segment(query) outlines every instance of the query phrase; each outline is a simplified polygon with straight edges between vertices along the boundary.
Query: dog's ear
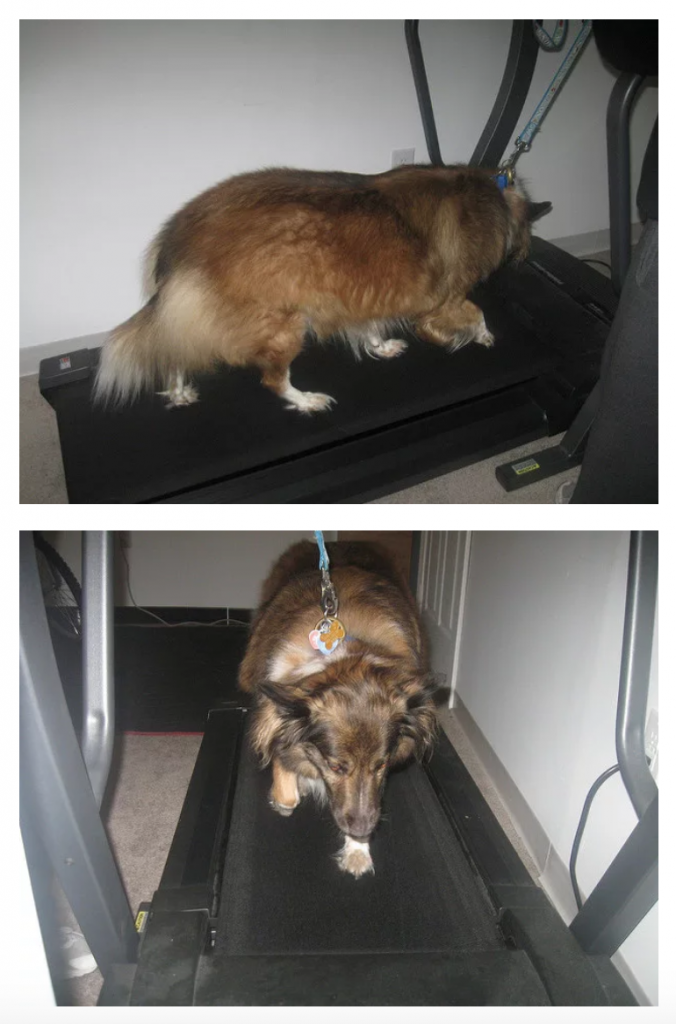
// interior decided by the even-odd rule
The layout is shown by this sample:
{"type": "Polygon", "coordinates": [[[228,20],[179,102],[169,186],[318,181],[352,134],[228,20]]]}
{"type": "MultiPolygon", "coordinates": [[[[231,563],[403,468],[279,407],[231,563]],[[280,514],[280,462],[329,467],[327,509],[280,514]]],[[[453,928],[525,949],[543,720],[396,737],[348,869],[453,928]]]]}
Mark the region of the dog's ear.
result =
{"type": "Polygon", "coordinates": [[[257,688],[258,694],[264,696],[274,703],[278,712],[287,717],[298,719],[308,718],[310,711],[308,699],[309,695],[304,689],[264,680],[257,688]]]}
{"type": "Polygon", "coordinates": [[[429,673],[406,680],[397,690],[406,699],[406,710],[399,719],[400,744],[395,755],[395,760],[405,758],[413,754],[420,759],[432,746],[436,730],[435,695],[440,693],[440,687],[445,681],[445,675],[436,673],[429,673]]]}
{"type": "Polygon", "coordinates": [[[532,223],[550,212],[553,207],[551,202],[547,201],[536,203],[527,200],[527,220],[532,223]]]}
{"type": "Polygon", "coordinates": [[[426,704],[440,692],[446,682],[446,674],[430,672],[423,675],[416,675],[407,679],[398,688],[401,695],[405,697],[409,710],[426,704]]]}

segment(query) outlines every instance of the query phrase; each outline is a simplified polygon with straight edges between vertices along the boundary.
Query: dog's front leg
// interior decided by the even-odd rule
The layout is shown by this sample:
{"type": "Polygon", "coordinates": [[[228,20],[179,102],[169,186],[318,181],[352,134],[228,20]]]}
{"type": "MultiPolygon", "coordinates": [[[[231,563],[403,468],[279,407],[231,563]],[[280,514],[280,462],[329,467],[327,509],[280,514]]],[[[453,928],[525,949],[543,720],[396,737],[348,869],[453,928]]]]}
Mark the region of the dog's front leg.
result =
{"type": "Polygon", "coordinates": [[[278,760],[273,759],[272,763],[273,783],[269,797],[270,804],[280,815],[289,816],[300,802],[300,798],[296,774],[284,768],[278,760]]]}
{"type": "Polygon", "coordinates": [[[434,343],[445,345],[454,350],[472,341],[487,347],[493,346],[494,339],[487,327],[483,313],[476,305],[467,299],[459,301],[451,298],[419,320],[415,325],[418,334],[423,338],[434,343]]]}
{"type": "Polygon", "coordinates": [[[345,836],[345,843],[343,848],[337,855],[338,864],[341,870],[351,873],[354,877],[359,877],[368,872],[374,873],[374,868],[369,849],[369,843],[358,841],[349,836],[345,836]]]}

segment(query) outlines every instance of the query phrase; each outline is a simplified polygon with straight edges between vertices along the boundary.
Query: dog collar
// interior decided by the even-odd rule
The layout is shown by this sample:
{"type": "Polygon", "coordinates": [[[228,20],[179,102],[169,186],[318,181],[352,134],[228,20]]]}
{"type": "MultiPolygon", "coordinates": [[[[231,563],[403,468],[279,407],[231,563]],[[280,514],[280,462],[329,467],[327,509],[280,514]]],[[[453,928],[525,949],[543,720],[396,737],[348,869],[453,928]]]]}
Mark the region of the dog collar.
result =
{"type": "Polygon", "coordinates": [[[503,170],[494,175],[493,174],[493,179],[501,191],[502,191],[513,183],[511,174],[509,170],[503,170]]]}

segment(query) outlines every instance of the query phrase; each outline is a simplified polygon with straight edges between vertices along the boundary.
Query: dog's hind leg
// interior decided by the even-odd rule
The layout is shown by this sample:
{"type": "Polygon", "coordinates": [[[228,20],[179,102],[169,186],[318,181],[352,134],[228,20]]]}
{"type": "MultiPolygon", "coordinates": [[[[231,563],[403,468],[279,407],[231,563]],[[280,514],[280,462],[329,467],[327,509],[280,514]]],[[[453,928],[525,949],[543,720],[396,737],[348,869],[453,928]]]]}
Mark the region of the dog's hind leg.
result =
{"type": "Polygon", "coordinates": [[[197,389],[191,384],[185,381],[184,376],[181,372],[176,371],[172,373],[167,382],[167,389],[157,393],[168,398],[166,408],[183,406],[195,403],[199,400],[199,395],[197,389]]]}
{"type": "Polygon", "coordinates": [[[273,783],[269,797],[269,803],[278,813],[284,816],[290,816],[294,809],[299,805],[300,799],[296,774],[285,769],[278,760],[273,759],[272,763],[273,783]]]}

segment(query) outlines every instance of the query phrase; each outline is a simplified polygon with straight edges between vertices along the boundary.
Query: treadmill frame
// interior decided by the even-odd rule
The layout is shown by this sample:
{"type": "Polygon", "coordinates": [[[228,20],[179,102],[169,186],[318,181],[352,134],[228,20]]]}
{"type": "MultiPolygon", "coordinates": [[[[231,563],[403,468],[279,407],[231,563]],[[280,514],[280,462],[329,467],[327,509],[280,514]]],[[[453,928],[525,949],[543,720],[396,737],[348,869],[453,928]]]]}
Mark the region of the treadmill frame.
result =
{"type": "MultiPolygon", "coordinates": [[[[205,733],[161,882],[149,906],[135,973],[124,967],[108,974],[98,1005],[199,1005],[201,957],[209,957],[218,924],[220,887],[247,712],[246,707],[210,711],[205,733]]],[[[541,981],[547,1001],[554,1005],[635,1005],[635,999],[606,955],[586,955],[541,888],[533,880],[447,737],[443,733],[425,770],[446,815],[490,898],[505,945],[515,951],[517,961],[527,958],[541,981]]],[[[233,980],[233,990],[220,993],[219,1005],[304,1005],[354,1002],[348,992],[340,993],[341,964],[349,964],[350,979],[359,979],[361,970],[370,977],[389,970],[388,958],[395,955],[399,970],[420,969],[425,960],[438,986],[444,971],[452,971],[455,954],[371,953],[233,957],[249,964],[244,978],[233,980]],[[319,968],[330,961],[337,989],[327,982],[319,968]]],[[[382,992],[383,1005],[398,1005],[407,1000],[405,985],[398,991],[382,992]]],[[[473,982],[471,1001],[481,1006],[481,983],[473,982]]]]}

